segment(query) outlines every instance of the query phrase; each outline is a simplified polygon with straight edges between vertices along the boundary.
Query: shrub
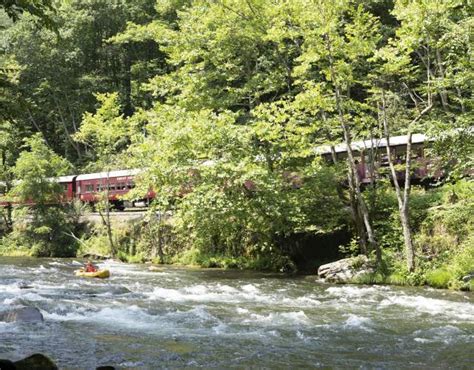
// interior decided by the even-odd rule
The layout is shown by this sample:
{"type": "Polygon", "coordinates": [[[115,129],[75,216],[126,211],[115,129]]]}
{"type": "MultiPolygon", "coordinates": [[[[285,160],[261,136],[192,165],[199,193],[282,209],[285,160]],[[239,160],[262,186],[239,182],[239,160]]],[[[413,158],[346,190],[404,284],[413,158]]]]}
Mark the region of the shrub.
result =
{"type": "Polygon", "coordinates": [[[405,275],[399,272],[394,272],[388,276],[386,282],[393,285],[406,285],[408,284],[407,279],[405,275]]]}
{"type": "Polygon", "coordinates": [[[431,286],[437,288],[448,288],[450,282],[453,278],[453,274],[445,269],[446,268],[441,268],[431,271],[426,274],[426,283],[431,286]]]}

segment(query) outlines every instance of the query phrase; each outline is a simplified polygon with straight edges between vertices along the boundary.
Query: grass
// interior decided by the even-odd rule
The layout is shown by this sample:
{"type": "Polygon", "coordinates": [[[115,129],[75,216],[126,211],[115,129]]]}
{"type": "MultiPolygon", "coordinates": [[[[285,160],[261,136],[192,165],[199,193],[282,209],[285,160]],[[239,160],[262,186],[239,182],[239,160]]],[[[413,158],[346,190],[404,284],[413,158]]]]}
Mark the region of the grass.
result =
{"type": "Polygon", "coordinates": [[[437,288],[440,288],[444,289],[449,287],[450,286],[450,282],[455,278],[452,273],[447,270],[443,268],[439,268],[428,272],[425,276],[427,285],[437,288]]]}
{"type": "Polygon", "coordinates": [[[32,251],[30,248],[22,247],[7,247],[0,245],[0,256],[9,257],[27,257],[31,256],[32,251]]]}

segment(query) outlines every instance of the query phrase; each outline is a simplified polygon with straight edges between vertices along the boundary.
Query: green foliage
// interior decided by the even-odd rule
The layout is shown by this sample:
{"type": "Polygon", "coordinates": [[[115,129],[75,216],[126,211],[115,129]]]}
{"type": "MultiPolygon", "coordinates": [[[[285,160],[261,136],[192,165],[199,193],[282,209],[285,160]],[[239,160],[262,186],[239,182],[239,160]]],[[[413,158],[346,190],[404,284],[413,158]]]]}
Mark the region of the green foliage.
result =
{"type": "Polygon", "coordinates": [[[108,241],[107,236],[102,230],[102,228],[93,228],[83,235],[76,254],[78,256],[82,256],[87,254],[103,256],[110,256],[111,254],[110,247],[108,241]]]}
{"type": "Polygon", "coordinates": [[[56,177],[64,174],[72,168],[70,164],[47,147],[40,135],[35,135],[25,141],[28,149],[21,152],[15,166],[12,171],[18,180],[8,195],[16,202],[29,204],[30,205],[15,208],[13,215],[15,221],[12,232],[3,238],[2,245],[8,249],[22,249],[26,247],[30,249],[30,253],[35,256],[50,256],[65,257],[75,255],[77,244],[73,235],[83,228],[79,221],[80,211],[75,204],[69,205],[61,205],[63,194],[63,187],[57,182],[56,177]]]}
{"type": "Polygon", "coordinates": [[[360,246],[359,242],[356,238],[352,238],[350,242],[347,245],[343,245],[339,246],[339,252],[343,255],[349,257],[357,256],[360,252],[360,246]]]}
{"type": "Polygon", "coordinates": [[[387,278],[383,273],[379,272],[374,272],[376,273],[369,273],[358,276],[352,280],[352,283],[369,285],[378,284],[386,284],[387,282],[387,278]]]}
{"type": "Polygon", "coordinates": [[[289,240],[296,235],[327,234],[346,227],[355,231],[353,242],[343,248],[345,253],[356,254],[367,231],[357,226],[357,213],[350,214],[351,205],[367,204],[378,244],[383,248],[384,266],[363,281],[416,284],[441,280],[439,269],[452,275],[448,285],[454,287],[469,270],[474,213],[472,183],[460,180],[472,170],[472,24],[472,5],[457,1],[353,1],[193,0],[141,0],[133,1],[74,0],[57,2],[39,1],[2,6],[13,20],[0,13],[0,93],[0,179],[10,196],[36,205],[29,210],[32,223],[13,225],[7,209],[1,211],[6,244],[18,247],[29,244],[37,254],[60,253],[59,244],[77,246],[75,219],[68,210],[46,204],[59,201],[60,187],[50,179],[68,171],[68,164],[55,153],[61,153],[83,169],[143,168],[130,199],[142,198],[151,188],[156,194],[154,207],[143,223],[111,228],[107,193],[103,194],[105,228],[97,227],[81,238],[80,252],[95,251],[129,260],[158,259],[161,263],[173,260],[207,266],[293,270],[289,240]],[[404,243],[397,199],[384,169],[376,169],[377,184],[370,184],[360,196],[354,187],[346,188],[351,171],[340,154],[335,165],[330,167],[314,152],[317,146],[382,136],[381,93],[386,97],[386,114],[392,135],[421,131],[439,139],[425,154],[437,153],[448,177],[458,183],[429,190],[417,186],[409,189],[409,220],[417,251],[418,272],[408,273],[403,264],[404,243]],[[57,31],[42,27],[28,12],[53,20],[57,31]],[[29,141],[30,149],[21,153],[21,139],[37,132],[29,141]],[[419,112],[429,106],[429,113],[417,119],[419,112]],[[21,181],[12,190],[15,176],[21,181]]]}
{"type": "Polygon", "coordinates": [[[30,149],[22,151],[14,167],[13,172],[19,181],[10,192],[11,196],[17,199],[21,202],[34,202],[37,208],[43,208],[49,203],[58,203],[63,190],[62,186],[57,182],[53,180],[54,177],[67,174],[71,169],[70,163],[66,160],[58,155],[48,148],[41,135],[37,134],[25,140],[26,147],[30,149]]]}
{"type": "Polygon", "coordinates": [[[120,107],[118,103],[118,96],[115,92],[114,94],[97,94],[96,97],[100,105],[95,114],[85,113],[82,122],[80,129],[74,136],[74,140],[84,144],[92,150],[97,155],[96,162],[106,162],[101,165],[109,166],[110,157],[119,152],[126,146],[128,139],[127,135],[128,131],[127,122],[119,111],[120,107]]]}
{"type": "MultiPolygon", "coordinates": [[[[447,184],[439,188],[426,191],[419,189],[415,189],[413,194],[411,208],[417,251],[417,262],[418,268],[415,273],[409,273],[403,263],[400,254],[402,250],[399,244],[386,245],[384,256],[388,268],[388,272],[386,281],[391,284],[404,285],[421,285],[426,284],[439,288],[469,289],[468,284],[462,282],[462,278],[469,275],[472,271],[474,266],[474,249],[472,238],[474,230],[473,219],[473,183],[468,181],[460,181],[454,184],[447,184]]],[[[397,225],[397,218],[391,218],[379,222],[378,230],[384,230],[385,236],[392,234],[396,235],[397,225]]],[[[391,212],[396,212],[393,208],[391,212]]]]}
{"type": "Polygon", "coordinates": [[[467,181],[461,181],[452,185],[447,185],[438,191],[438,196],[441,200],[439,203],[428,209],[428,213],[421,224],[420,233],[417,239],[418,244],[425,255],[437,256],[442,257],[443,253],[449,255],[456,251],[456,247],[462,244],[474,231],[474,222],[473,218],[474,212],[474,183],[467,181]]]}
{"type": "Polygon", "coordinates": [[[172,261],[174,263],[191,266],[198,266],[206,268],[245,269],[264,271],[285,272],[287,273],[296,271],[296,268],[293,262],[288,257],[276,254],[264,254],[254,257],[248,257],[242,256],[238,257],[228,256],[220,254],[212,254],[203,252],[196,248],[192,248],[184,251],[173,258],[172,261]]]}
{"type": "Polygon", "coordinates": [[[442,268],[430,271],[426,274],[426,283],[431,286],[437,288],[448,288],[450,282],[453,278],[453,275],[448,271],[442,268]]]}

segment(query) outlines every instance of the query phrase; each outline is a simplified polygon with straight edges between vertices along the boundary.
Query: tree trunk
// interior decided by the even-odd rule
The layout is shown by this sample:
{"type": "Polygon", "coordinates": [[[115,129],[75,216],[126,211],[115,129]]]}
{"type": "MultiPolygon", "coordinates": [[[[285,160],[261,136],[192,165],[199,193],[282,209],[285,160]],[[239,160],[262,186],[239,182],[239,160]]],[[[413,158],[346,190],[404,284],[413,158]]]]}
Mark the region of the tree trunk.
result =
{"type": "Polygon", "coordinates": [[[411,186],[411,163],[412,141],[412,136],[411,127],[416,122],[431,109],[431,106],[426,107],[409,125],[409,131],[407,135],[406,157],[405,166],[405,174],[403,194],[398,181],[397,174],[393,161],[390,143],[390,132],[386,112],[386,104],[385,91],[382,89],[382,104],[381,108],[382,112],[382,118],[386,141],[386,151],[392,178],[394,185],[399,208],[399,215],[403,231],[406,257],[407,267],[410,272],[415,271],[415,256],[412,238],[412,231],[410,227],[409,210],[409,205],[411,186]]]}
{"type": "Polygon", "coordinates": [[[113,239],[113,235],[111,223],[110,218],[110,213],[109,190],[109,170],[107,168],[106,186],[104,204],[105,202],[105,217],[99,206],[99,213],[102,219],[103,223],[106,228],[107,236],[112,257],[115,258],[117,253],[113,239]]]}
{"type": "Polygon", "coordinates": [[[124,67],[123,84],[125,99],[124,109],[124,113],[126,117],[130,117],[134,112],[132,101],[132,96],[131,79],[132,81],[131,72],[131,67],[132,63],[131,58],[131,51],[129,46],[125,45],[123,52],[124,52],[124,67]]]}
{"type": "MultiPolygon", "coordinates": [[[[3,149],[2,152],[2,157],[1,155],[2,161],[3,172],[5,175],[5,194],[8,194],[12,188],[11,183],[11,176],[7,171],[7,162],[6,153],[3,149]]],[[[13,227],[12,210],[12,205],[8,202],[6,207],[6,213],[3,213],[4,221],[5,219],[6,231],[8,232],[12,231],[13,227]]]]}
{"type": "Polygon", "coordinates": [[[336,109],[338,113],[340,124],[344,134],[344,140],[347,148],[348,166],[348,171],[349,189],[353,194],[357,202],[360,213],[362,217],[367,235],[368,242],[372,250],[376,250],[376,259],[377,265],[381,265],[381,251],[376,241],[374,232],[370,220],[369,212],[364,199],[361,194],[360,183],[357,172],[357,168],[354,157],[351,145],[351,136],[349,127],[344,116],[342,105],[342,99],[339,86],[336,81],[334,67],[334,61],[332,55],[330,40],[328,36],[326,36],[331,78],[334,84],[334,89],[336,104],[336,109]]]}
{"type": "MultiPolygon", "coordinates": [[[[367,255],[368,250],[367,245],[367,236],[364,227],[363,221],[358,208],[356,200],[354,196],[354,192],[349,191],[349,198],[349,204],[351,211],[351,217],[355,227],[357,235],[359,236],[359,244],[360,250],[362,254],[367,255]]],[[[343,190],[340,184],[336,184],[336,189],[339,199],[344,203],[348,203],[344,195],[343,190]]],[[[331,158],[334,165],[338,164],[336,152],[334,147],[331,143],[330,147],[331,153],[331,158]]],[[[326,121],[326,117],[323,111],[323,120],[326,121]]],[[[328,133],[328,139],[332,141],[332,139],[328,133]]]]}

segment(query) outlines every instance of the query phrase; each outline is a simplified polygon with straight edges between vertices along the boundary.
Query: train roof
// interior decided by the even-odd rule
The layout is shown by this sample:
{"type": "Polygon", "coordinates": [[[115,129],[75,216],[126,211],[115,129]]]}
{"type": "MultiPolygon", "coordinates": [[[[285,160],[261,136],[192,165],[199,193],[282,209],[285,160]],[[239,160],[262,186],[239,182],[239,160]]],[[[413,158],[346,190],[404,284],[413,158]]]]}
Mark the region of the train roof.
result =
{"type": "Polygon", "coordinates": [[[76,181],[92,180],[97,179],[102,179],[120,177],[127,177],[136,175],[141,172],[143,172],[143,170],[139,169],[130,169],[128,170],[118,170],[106,172],[93,173],[87,174],[83,174],[79,175],[76,177],[76,181]]]}
{"type": "Polygon", "coordinates": [[[67,183],[72,182],[77,175],[71,175],[67,176],[62,176],[55,178],[56,181],[60,183],[67,183]]]}
{"type": "MultiPolygon", "coordinates": [[[[387,146],[387,140],[384,138],[377,138],[373,139],[359,141],[354,141],[350,144],[353,150],[358,151],[366,149],[370,149],[372,147],[377,147],[379,148],[387,146]]],[[[396,136],[390,137],[390,146],[398,146],[407,144],[407,135],[396,136]]],[[[430,138],[423,134],[412,134],[412,144],[418,144],[423,143],[427,141],[434,141],[434,139],[430,138]]],[[[324,145],[316,148],[317,154],[331,154],[331,147],[328,145],[324,145]]],[[[347,148],[345,143],[341,143],[334,146],[335,152],[338,153],[342,153],[347,152],[347,148]]]]}

